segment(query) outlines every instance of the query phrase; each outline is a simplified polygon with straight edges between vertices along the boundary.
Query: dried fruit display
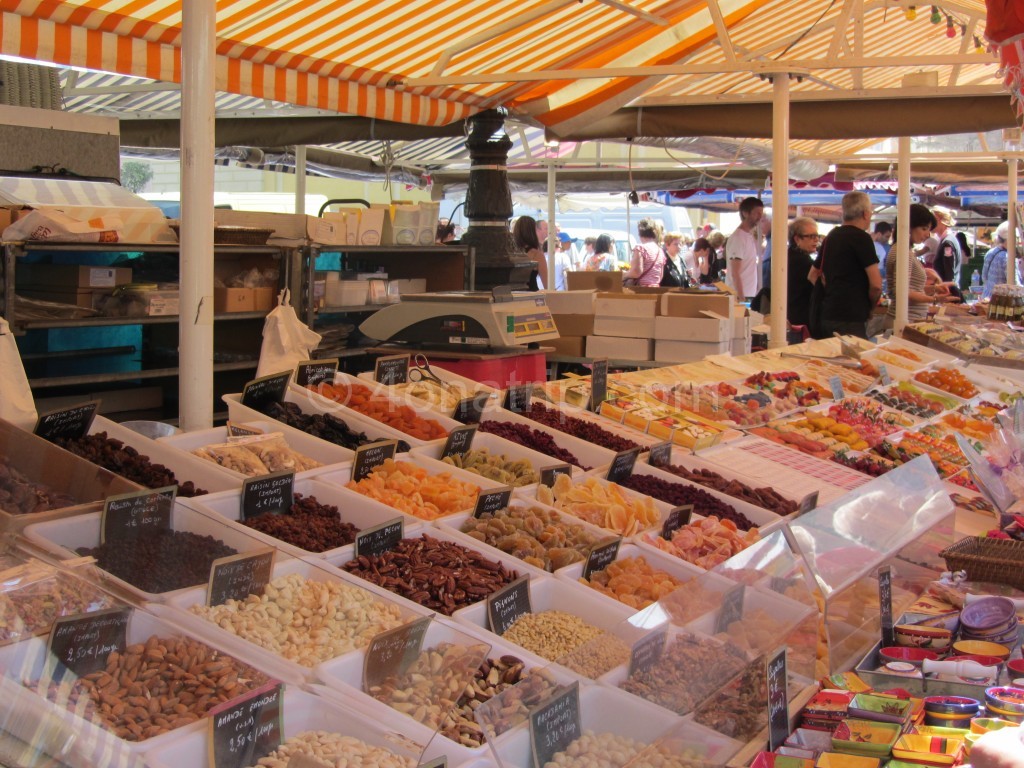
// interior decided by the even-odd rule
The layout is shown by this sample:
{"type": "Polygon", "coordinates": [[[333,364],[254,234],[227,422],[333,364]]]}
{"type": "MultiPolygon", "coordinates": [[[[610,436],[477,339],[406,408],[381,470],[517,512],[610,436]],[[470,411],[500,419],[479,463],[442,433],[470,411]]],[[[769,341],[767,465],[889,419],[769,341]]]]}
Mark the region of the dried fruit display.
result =
{"type": "Polygon", "coordinates": [[[592,574],[590,580],[580,577],[579,582],[597,591],[637,610],[643,609],[679,588],[683,583],[665,571],[651,566],[644,556],[622,558],[613,562],[606,568],[592,574]]]}
{"type": "Polygon", "coordinates": [[[517,422],[486,420],[480,423],[479,430],[485,433],[490,433],[545,454],[560,461],[564,461],[585,470],[590,468],[582,464],[575,455],[559,446],[554,437],[545,432],[517,422]]]}
{"type": "Polygon", "coordinates": [[[523,415],[530,419],[549,427],[616,452],[639,447],[638,443],[609,431],[592,422],[585,419],[567,414],[559,410],[553,409],[539,402],[531,402],[530,407],[523,415]]]}
{"type": "Polygon", "coordinates": [[[964,399],[970,399],[979,394],[978,388],[965,376],[959,370],[951,368],[937,368],[933,370],[922,371],[914,375],[914,380],[964,399]]]}
{"type": "MultiPolygon", "coordinates": [[[[379,437],[369,438],[364,432],[354,430],[341,418],[334,414],[305,414],[297,404],[289,402],[270,402],[263,411],[266,416],[331,443],[352,450],[367,443],[379,441],[379,437]]],[[[399,441],[397,452],[407,452],[411,447],[404,441],[399,441]]]]}
{"type": "Polygon", "coordinates": [[[474,538],[522,560],[528,564],[551,571],[585,560],[591,549],[601,539],[581,524],[568,517],[536,505],[528,507],[521,505],[514,505],[491,513],[485,513],[478,517],[469,517],[462,526],[461,531],[474,538]]]}
{"type": "Polygon", "coordinates": [[[660,520],[660,514],[652,499],[646,496],[633,496],[626,494],[619,485],[590,477],[575,483],[565,474],[558,476],[553,487],[539,486],[537,495],[538,501],[569,513],[592,524],[624,536],[629,536],[657,524],[660,520]]]}
{"type": "Polygon", "coordinates": [[[332,383],[324,382],[308,388],[323,396],[419,440],[427,441],[444,438],[448,433],[447,429],[434,419],[420,417],[412,407],[397,402],[387,396],[374,394],[372,390],[360,384],[332,383]]]}
{"type": "Polygon", "coordinates": [[[305,496],[295,492],[292,505],[282,513],[267,513],[241,520],[242,524],[309,552],[319,553],[349,544],[354,541],[358,530],[353,524],[343,521],[337,506],[319,503],[315,496],[305,496]]]}
{"type": "Polygon", "coordinates": [[[410,462],[389,459],[375,467],[371,474],[358,481],[348,481],[346,487],[408,514],[427,520],[433,520],[445,515],[472,509],[480,492],[480,487],[457,479],[447,472],[431,475],[424,469],[410,462]]]}
{"type": "Polygon", "coordinates": [[[10,464],[8,457],[0,455],[0,510],[14,515],[27,514],[72,506],[79,502],[68,494],[57,492],[47,486],[33,481],[16,468],[10,464]]]}
{"type": "Polygon", "coordinates": [[[756,524],[729,504],[704,490],[684,483],[668,481],[656,476],[636,473],[624,480],[622,486],[675,506],[694,504],[694,513],[703,516],[715,515],[721,519],[731,519],[740,530],[748,530],[756,524]]]}
{"type": "Polygon", "coordinates": [[[737,479],[729,480],[711,469],[697,468],[692,470],[680,465],[667,465],[660,468],[688,480],[705,486],[776,513],[782,517],[796,511],[798,507],[798,503],[786,498],[770,487],[754,488],[737,479]]]}
{"type": "Polygon", "coordinates": [[[713,516],[694,521],[674,531],[671,540],[664,539],[660,534],[650,533],[644,534],[643,541],[684,560],[705,569],[709,569],[723,562],[760,539],[758,528],[753,528],[746,532],[740,532],[734,523],[713,516]]]}

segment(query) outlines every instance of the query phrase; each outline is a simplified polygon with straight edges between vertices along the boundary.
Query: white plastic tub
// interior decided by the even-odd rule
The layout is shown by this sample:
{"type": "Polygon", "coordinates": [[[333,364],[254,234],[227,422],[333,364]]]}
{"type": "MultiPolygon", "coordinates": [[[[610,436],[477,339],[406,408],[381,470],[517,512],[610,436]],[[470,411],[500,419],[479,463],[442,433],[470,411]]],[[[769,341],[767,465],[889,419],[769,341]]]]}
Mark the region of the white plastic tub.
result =
{"type": "MultiPolygon", "coordinates": [[[[338,469],[351,464],[354,453],[348,450],[295,430],[285,435],[279,422],[264,419],[260,421],[247,422],[247,426],[259,429],[266,433],[280,432],[291,449],[320,463],[323,466],[296,473],[297,478],[309,477],[338,469]]],[[[228,432],[226,427],[216,427],[161,438],[158,442],[175,449],[190,454],[194,450],[210,445],[228,442],[228,432]]],[[[230,470],[224,470],[239,478],[246,479],[244,475],[230,470]]]]}
{"type": "MultiPolygon", "coordinates": [[[[446,370],[442,366],[431,363],[430,370],[438,379],[448,385],[448,391],[453,397],[461,400],[479,393],[486,393],[489,400],[497,400],[500,396],[500,391],[492,387],[446,370]]],[[[397,399],[410,398],[439,414],[446,416],[452,416],[453,408],[431,400],[410,394],[409,390],[418,382],[411,382],[405,385],[381,385],[374,381],[374,371],[367,371],[358,374],[357,378],[363,382],[368,382],[383,388],[389,397],[397,399]]],[[[428,385],[441,386],[427,379],[428,385]]],[[[415,370],[414,362],[409,370],[415,370]]]]}
{"type": "MultiPolygon", "coordinates": [[[[594,469],[608,466],[615,455],[613,451],[606,449],[546,426],[493,404],[489,404],[484,410],[481,421],[511,422],[524,425],[552,436],[556,445],[574,455],[585,468],[594,469]]],[[[558,459],[552,459],[550,463],[557,463],[558,459]]],[[[483,433],[478,431],[478,436],[483,433]]]]}
{"type": "MultiPolygon", "coordinates": [[[[385,505],[363,496],[313,478],[308,478],[295,481],[294,492],[305,497],[314,496],[320,504],[337,506],[341,520],[352,524],[360,531],[389,521],[399,516],[405,518],[405,535],[413,535],[423,527],[422,521],[416,521],[385,505]]],[[[244,531],[270,546],[297,557],[326,557],[345,548],[339,547],[316,553],[308,551],[245,525],[242,521],[241,501],[242,497],[241,490],[208,495],[184,502],[191,506],[205,511],[231,524],[241,526],[244,531]]]]}
{"type": "MultiPolygon", "coordinates": [[[[102,511],[97,511],[66,519],[43,522],[27,526],[23,532],[25,539],[58,558],[78,558],[78,548],[96,548],[100,543],[102,511]]],[[[267,544],[247,531],[182,502],[176,502],[172,512],[172,529],[215,538],[240,553],[264,549],[267,544]]],[[[143,602],[162,602],[189,589],[182,589],[160,593],[147,592],[97,567],[97,571],[116,590],[120,590],[143,602]]],[[[286,553],[278,552],[278,559],[289,557],[286,553]]],[[[203,588],[205,594],[205,580],[203,588]]]]}
{"type": "MultiPolygon", "coordinates": [[[[432,736],[428,729],[417,727],[395,729],[398,724],[380,720],[348,702],[343,704],[293,687],[287,687],[283,697],[283,737],[287,739],[307,730],[316,730],[356,737],[372,745],[384,747],[401,756],[411,759],[413,765],[419,764],[421,751],[432,736]],[[409,746],[402,750],[402,744],[409,746]]],[[[146,754],[146,768],[213,768],[209,758],[208,735],[205,731],[185,734],[172,743],[163,744],[146,754]]]]}
{"type": "MultiPolygon", "coordinates": [[[[89,721],[39,695],[22,684],[36,682],[42,674],[44,662],[48,657],[46,637],[42,637],[0,648],[0,665],[6,672],[0,680],[0,722],[5,730],[28,743],[47,752],[73,768],[142,768],[145,757],[149,751],[191,737],[206,743],[207,724],[205,718],[140,742],[125,741],[100,725],[89,721]]],[[[145,612],[134,610],[129,621],[127,635],[128,645],[144,642],[152,635],[168,638],[183,636],[181,629],[145,612]]],[[[229,651],[238,661],[243,658],[229,651]]]]}
{"type": "MultiPolygon", "coordinates": [[[[196,637],[207,639],[245,659],[251,659],[255,665],[285,682],[303,683],[311,681],[314,677],[313,666],[307,667],[283,657],[219,626],[190,610],[193,605],[206,605],[207,590],[206,585],[172,595],[165,604],[153,608],[161,615],[178,623],[196,637]]],[[[398,605],[402,620],[406,622],[430,613],[415,604],[394,600],[395,596],[385,590],[341,572],[320,562],[300,559],[290,559],[275,563],[272,580],[290,574],[299,574],[307,580],[342,583],[369,591],[380,601],[398,605]]]]}

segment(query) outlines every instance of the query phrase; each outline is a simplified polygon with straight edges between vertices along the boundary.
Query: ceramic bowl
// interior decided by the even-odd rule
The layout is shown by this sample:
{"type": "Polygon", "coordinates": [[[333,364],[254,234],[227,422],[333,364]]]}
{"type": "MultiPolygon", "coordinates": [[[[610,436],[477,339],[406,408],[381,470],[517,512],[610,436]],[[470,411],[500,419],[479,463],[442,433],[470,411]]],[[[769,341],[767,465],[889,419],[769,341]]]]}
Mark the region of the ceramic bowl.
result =
{"type": "Polygon", "coordinates": [[[1013,727],[1017,724],[1007,720],[996,718],[987,717],[983,718],[974,718],[971,723],[970,729],[972,733],[978,734],[982,734],[992,730],[998,730],[1007,727],[1013,727]]]}
{"type": "Polygon", "coordinates": [[[1020,630],[1017,622],[1010,625],[987,631],[972,631],[964,629],[961,632],[961,639],[970,639],[1001,643],[1011,646],[1015,645],[1020,630]]]}
{"type": "Polygon", "coordinates": [[[909,647],[924,648],[934,650],[942,650],[948,647],[952,641],[952,632],[948,629],[937,627],[930,627],[913,624],[902,624],[894,626],[894,635],[897,645],[909,647]]]}
{"type": "Polygon", "coordinates": [[[1024,677],[1024,659],[1019,658],[1006,661],[1006,665],[1012,677],[1024,677]]]}
{"type": "Polygon", "coordinates": [[[900,724],[879,722],[853,718],[847,718],[842,721],[832,735],[832,747],[833,751],[872,757],[887,757],[902,730],[900,724]]]}
{"type": "Polygon", "coordinates": [[[1017,621],[1015,607],[1010,599],[998,596],[987,596],[970,603],[962,609],[960,619],[962,626],[970,632],[987,632],[1003,628],[1009,628],[1011,623],[1015,625],[1017,621]]]}
{"type": "Polygon", "coordinates": [[[991,710],[997,710],[1002,713],[1006,712],[1018,715],[1024,715],[1024,689],[1008,686],[995,686],[985,690],[986,705],[991,710]]]}
{"type": "Polygon", "coordinates": [[[981,707],[981,702],[970,697],[954,696],[929,696],[924,699],[925,712],[942,715],[976,715],[981,707]]]}
{"type": "Polygon", "coordinates": [[[880,657],[885,663],[892,662],[904,662],[912,664],[917,667],[920,667],[925,659],[939,659],[939,654],[935,651],[922,648],[899,646],[881,647],[878,652],[880,657]]]}
{"type": "Polygon", "coordinates": [[[1001,661],[1005,661],[1010,655],[1010,648],[1004,645],[992,642],[976,640],[961,640],[953,643],[953,650],[956,655],[973,654],[978,654],[998,657],[1001,661]]]}

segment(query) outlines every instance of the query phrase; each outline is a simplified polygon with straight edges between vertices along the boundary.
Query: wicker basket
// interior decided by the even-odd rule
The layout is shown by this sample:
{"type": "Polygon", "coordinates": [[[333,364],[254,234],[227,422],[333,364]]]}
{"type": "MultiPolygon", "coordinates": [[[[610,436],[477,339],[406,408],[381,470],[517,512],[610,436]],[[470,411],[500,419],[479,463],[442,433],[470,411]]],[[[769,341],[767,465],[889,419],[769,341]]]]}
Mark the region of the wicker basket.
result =
{"type": "Polygon", "coordinates": [[[968,537],[957,542],[940,553],[950,571],[966,571],[968,580],[977,581],[985,581],[1009,585],[1018,589],[1024,589],[1024,541],[1010,540],[982,537],[968,537]]]}
{"type": "MultiPolygon", "coordinates": [[[[266,244],[270,236],[274,233],[274,229],[236,226],[216,226],[214,230],[214,245],[238,245],[261,246],[266,244]]],[[[180,224],[169,224],[170,228],[174,231],[176,238],[180,241],[180,224]]]]}

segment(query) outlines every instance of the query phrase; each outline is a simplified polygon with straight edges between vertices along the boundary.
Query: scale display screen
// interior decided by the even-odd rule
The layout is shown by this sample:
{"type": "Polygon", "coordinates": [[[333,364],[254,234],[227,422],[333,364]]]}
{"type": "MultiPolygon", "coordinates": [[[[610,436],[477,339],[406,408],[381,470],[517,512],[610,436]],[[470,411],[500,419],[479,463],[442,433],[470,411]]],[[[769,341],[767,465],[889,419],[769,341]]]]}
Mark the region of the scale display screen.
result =
{"type": "Polygon", "coordinates": [[[516,339],[525,338],[541,335],[547,335],[558,332],[550,312],[546,312],[524,315],[516,315],[514,319],[514,335],[516,339]]]}

